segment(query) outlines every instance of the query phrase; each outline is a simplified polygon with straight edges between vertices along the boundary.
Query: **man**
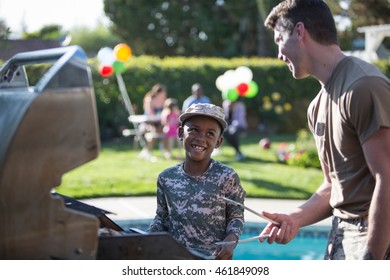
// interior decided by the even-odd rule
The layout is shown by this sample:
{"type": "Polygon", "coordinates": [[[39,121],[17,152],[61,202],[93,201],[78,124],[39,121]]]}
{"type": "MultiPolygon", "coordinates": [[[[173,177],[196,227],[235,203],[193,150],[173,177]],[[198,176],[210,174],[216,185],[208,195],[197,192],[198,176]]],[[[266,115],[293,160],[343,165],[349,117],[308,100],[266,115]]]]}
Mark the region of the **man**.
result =
{"type": "MultiPolygon", "coordinates": [[[[274,30],[274,41],[278,46],[278,58],[286,62],[294,78],[299,79],[311,76],[318,80],[322,87],[316,98],[312,101],[308,109],[308,123],[315,139],[324,176],[324,182],[312,196],[296,210],[286,214],[262,212],[266,216],[280,222],[280,226],[269,223],[262,233],[269,233],[268,243],[288,243],[295,237],[299,229],[333,215],[333,222],[325,259],[390,259],[390,109],[390,80],[373,66],[357,58],[345,56],[338,45],[337,34],[333,16],[323,0],[286,0],[277,5],[268,16],[264,25],[274,30]]],[[[259,241],[264,242],[264,238],[259,241]]]]}
{"type": "Polygon", "coordinates": [[[193,104],[204,103],[211,103],[211,102],[210,98],[204,95],[202,86],[198,83],[194,83],[191,88],[192,94],[183,102],[182,111],[183,112],[193,104]]]}

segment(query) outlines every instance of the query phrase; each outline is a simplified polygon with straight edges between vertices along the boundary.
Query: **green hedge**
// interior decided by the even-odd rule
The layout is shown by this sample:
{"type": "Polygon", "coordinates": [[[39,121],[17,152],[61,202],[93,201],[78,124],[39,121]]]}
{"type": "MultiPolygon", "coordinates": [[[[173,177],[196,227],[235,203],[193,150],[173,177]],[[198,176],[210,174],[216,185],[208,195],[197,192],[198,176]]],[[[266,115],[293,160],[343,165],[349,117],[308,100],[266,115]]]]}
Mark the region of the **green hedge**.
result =
{"type": "MultiPolygon", "coordinates": [[[[220,105],[222,101],[221,93],[216,87],[215,82],[217,78],[228,70],[235,69],[240,66],[247,66],[253,71],[253,79],[259,86],[259,93],[253,98],[244,98],[248,112],[248,120],[250,127],[254,131],[258,129],[260,123],[264,125],[267,133],[295,133],[306,126],[306,109],[311,99],[316,95],[320,88],[319,82],[312,78],[295,80],[284,63],[274,58],[235,58],[231,59],[187,57],[171,57],[163,58],[148,56],[133,57],[126,64],[126,70],[122,75],[128,93],[137,113],[142,114],[142,101],[143,97],[155,83],[164,83],[167,87],[169,96],[178,99],[180,105],[191,93],[191,84],[198,82],[203,85],[205,94],[209,96],[213,103],[220,105]],[[292,105],[291,111],[276,112],[274,109],[287,103],[292,105]],[[266,98],[272,102],[270,110],[264,108],[266,98]],[[279,100],[272,99],[273,95],[280,96],[279,100]]],[[[120,136],[121,127],[130,127],[127,112],[122,101],[116,77],[103,78],[98,71],[98,63],[95,57],[88,61],[92,71],[93,83],[96,96],[100,128],[102,139],[120,136]]],[[[390,60],[381,60],[376,65],[390,78],[390,60]]],[[[39,64],[29,74],[30,81],[38,80],[44,71],[39,64]]]]}
{"type": "MultiPolygon", "coordinates": [[[[187,57],[174,57],[162,58],[148,56],[132,57],[126,64],[126,70],[122,75],[123,79],[132,102],[137,109],[138,113],[142,114],[142,100],[145,93],[157,82],[167,85],[169,97],[177,98],[180,105],[189,94],[192,83],[198,82],[203,85],[205,94],[211,98],[213,103],[222,104],[221,92],[216,88],[215,82],[217,78],[228,70],[243,66],[249,67],[253,73],[253,79],[259,86],[259,93],[252,99],[243,98],[248,110],[248,119],[251,130],[257,130],[260,123],[265,125],[266,132],[287,133],[296,133],[299,129],[306,128],[306,110],[309,103],[321,87],[314,77],[295,81],[285,63],[273,58],[235,58],[231,59],[187,57]],[[293,105],[291,110],[278,113],[273,110],[278,106],[286,103],[293,105]],[[264,98],[271,98],[272,106],[271,110],[265,110],[264,105],[264,98]],[[279,101],[272,100],[272,96],[277,91],[281,97],[279,101]]],[[[122,103],[115,75],[105,79],[100,76],[97,70],[98,65],[95,59],[90,60],[97,99],[102,134],[118,136],[120,126],[129,126],[127,119],[127,113],[122,103]]],[[[390,60],[381,60],[376,65],[390,78],[390,60]]]]}
{"type": "MultiPolygon", "coordinates": [[[[221,105],[222,101],[221,93],[216,87],[215,82],[217,78],[228,70],[243,66],[249,67],[253,73],[253,79],[259,86],[259,93],[253,98],[244,98],[248,112],[248,119],[251,129],[256,130],[259,124],[263,123],[269,132],[280,132],[295,133],[298,129],[306,127],[306,110],[308,103],[319,90],[319,83],[313,79],[297,80],[293,79],[290,72],[283,62],[276,59],[258,58],[237,58],[231,59],[209,58],[193,58],[175,57],[162,59],[157,57],[143,56],[141,57],[132,57],[126,65],[126,70],[122,75],[130,98],[138,113],[142,114],[142,100],[145,93],[156,83],[164,83],[167,87],[169,96],[177,98],[180,105],[191,93],[191,84],[198,82],[203,85],[205,94],[209,96],[213,103],[221,105]],[[280,93],[281,98],[277,101],[272,100],[273,107],[269,110],[263,109],[264,97],[268,96],[271,100],[274,92],[280,93]],[[292,110],[277,114],[274,109],[277,104],[282,105],[287,102],[292,104],[292,110]]],[[[97,70],[98,65],[96,59],[90,59],[91,65],[102,133],[116,136],[119,132],[118,128],[122,126],[129,126],[127,119],[127,113],[121,101],[119,89],[115,75],[105,79],[101,77],[97,70]]]]}

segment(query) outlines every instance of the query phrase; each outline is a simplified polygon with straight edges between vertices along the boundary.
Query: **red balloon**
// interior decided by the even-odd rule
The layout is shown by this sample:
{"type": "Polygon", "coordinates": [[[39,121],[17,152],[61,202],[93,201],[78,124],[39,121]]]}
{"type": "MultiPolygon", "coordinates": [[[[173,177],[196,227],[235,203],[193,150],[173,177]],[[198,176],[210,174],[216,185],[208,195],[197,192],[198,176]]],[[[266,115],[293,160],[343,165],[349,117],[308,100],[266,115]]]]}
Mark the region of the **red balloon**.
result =
{"type": "Polygon", "coordinates": [[[111,76],[114,72],[114,70],[113,66],[109,65],[100,65],[99,68],[99,73],[100,73],[102,77],[107,77],[111,76]]]}
{"type": "Polygon", "coordinates": [[[245,96],[245,95],[249,88],[248,84],[244,83],[240,83],[237,87],[237,90],[240,96],[245,96]]]}

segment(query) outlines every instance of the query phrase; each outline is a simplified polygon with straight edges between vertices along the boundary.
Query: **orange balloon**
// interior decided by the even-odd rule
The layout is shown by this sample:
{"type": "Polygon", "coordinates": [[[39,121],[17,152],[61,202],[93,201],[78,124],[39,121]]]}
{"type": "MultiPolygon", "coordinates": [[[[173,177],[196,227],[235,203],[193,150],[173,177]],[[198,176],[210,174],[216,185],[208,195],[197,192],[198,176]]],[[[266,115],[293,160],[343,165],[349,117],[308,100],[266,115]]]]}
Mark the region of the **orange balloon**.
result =
{"type": "Polygon", "coordinates": [[[117,45],[116,45],[114,49],[114,53],[116,58],[116,60],[120,61],[125,62],[130,58],[132,53],[131,49],[127,44],[121,43],[117,45]]]}

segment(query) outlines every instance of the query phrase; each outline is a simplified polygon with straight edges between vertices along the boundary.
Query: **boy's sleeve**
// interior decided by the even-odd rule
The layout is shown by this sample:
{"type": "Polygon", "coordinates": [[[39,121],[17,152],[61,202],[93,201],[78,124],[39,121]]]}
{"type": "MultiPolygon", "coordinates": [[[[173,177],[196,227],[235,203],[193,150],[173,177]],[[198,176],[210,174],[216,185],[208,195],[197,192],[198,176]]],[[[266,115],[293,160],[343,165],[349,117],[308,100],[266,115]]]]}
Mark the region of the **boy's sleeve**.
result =
{"type": "MultiPolygon", "coordinates": [[[[227,203],[227,226],[226,231],[227,235],[233,233],[239,238],[242,233],[244,225],[244,208],[233,204],[227,203]]],[[[228,191],[225,196],[230,199],[238,202],[244,204],[246,193],[241,184],[238,176],[235,172],[231,180],[231,185],[228,189],[228,191]]]]}
{"type": "Polygon", "coordinates": [[[159,181],[157,184],[157,205],[156,214],[153,220],[149,226],[147,230],[149,232],[157,232],[168,231],[168,209],[164,193],[161,187],[159,181]]]}

